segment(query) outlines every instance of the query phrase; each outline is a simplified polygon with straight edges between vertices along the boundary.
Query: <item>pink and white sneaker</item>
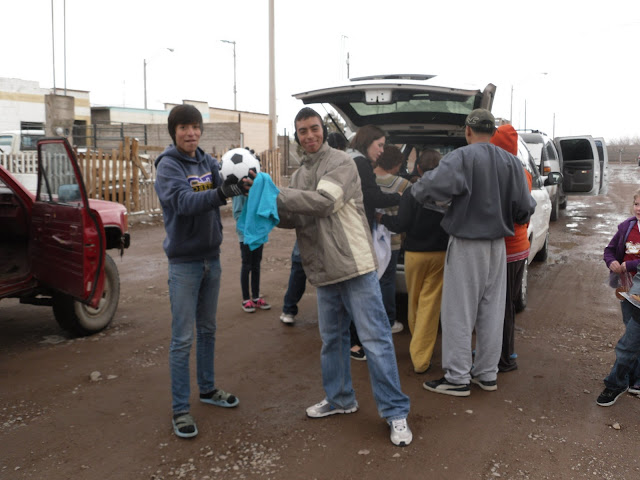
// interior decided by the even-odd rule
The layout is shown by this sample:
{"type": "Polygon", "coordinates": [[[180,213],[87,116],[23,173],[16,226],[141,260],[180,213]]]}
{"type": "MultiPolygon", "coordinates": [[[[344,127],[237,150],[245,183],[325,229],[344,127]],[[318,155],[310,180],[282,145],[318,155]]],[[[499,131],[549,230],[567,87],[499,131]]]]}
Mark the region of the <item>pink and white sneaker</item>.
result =
{"type": "Polygon", "coordinates": [[[252,313],[256,311],[256,304],[251,300],[246,300],[242,302],[242,308],[245,312],[250,313],[252,313]]]}
{"type": "Polygon", "coordinates": [[[259,308],[263,310],[267,310],[271,309],[271,308],[270,304],[266,303],[264,299],[263,298],[253,299],[253,303],[255,307],[255,308],[259,308]]]}

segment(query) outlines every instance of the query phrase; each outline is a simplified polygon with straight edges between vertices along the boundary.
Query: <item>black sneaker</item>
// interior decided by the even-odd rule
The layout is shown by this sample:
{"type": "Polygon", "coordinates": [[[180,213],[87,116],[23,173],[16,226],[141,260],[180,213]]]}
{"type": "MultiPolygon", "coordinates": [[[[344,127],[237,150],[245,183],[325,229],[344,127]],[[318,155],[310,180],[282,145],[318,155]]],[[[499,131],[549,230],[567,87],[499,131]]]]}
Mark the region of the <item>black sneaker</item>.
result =
{"type": "Polygon", "coordinates": [[[497,380],[489,381],[485,381],[472,377],[471,380],[472,383],[476,384],[486,391],[493,391],[497,390],[497,380]]]}
{"type": "Polygon", "coordinates": [[[602,392],[598,397],[596,403],[600,406],[607,407],[612,405],[617,401],[618,397],[627,391],[627,388],[619,389],[613,389],[605,388],[602,392]]]}
{"type": "Polygon", "coordinates": [[[470,396],[470,384],[456,384],[448,382],[444,377],[438,380],[424,382],[423,387],[427,390],[438,393],[455,396],[470,396]]]}
{"type": "Polygon", "coordinates": [[[351,358],[355,360],[364,361],[366,360],[366,355],[363,348],[358,349],[360,350],[355,351],[351,350],[350,353],[351,358]]]}

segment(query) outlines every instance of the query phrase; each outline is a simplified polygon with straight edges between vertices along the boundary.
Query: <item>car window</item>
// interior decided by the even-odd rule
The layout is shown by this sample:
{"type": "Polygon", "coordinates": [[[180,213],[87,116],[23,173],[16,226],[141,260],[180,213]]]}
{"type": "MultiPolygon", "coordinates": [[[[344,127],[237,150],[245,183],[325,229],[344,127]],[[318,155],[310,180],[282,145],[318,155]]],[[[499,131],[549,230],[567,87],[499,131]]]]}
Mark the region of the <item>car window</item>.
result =
{"type": "Polygon", "coordinates": [[[62,143],[44,143],[40,153],[40,158],[41,162],[39,171],[40,179],[40,185],[37,200],[50,203],[54,203],[74,205],[78,205],[82,200],[79,186],[77,182],[76,175],[73,166],[66,150],[62,143]]]}
{"type": "Polygon", "coordinates": [[[468,115],[473,109],[475,104],[475,96],[470,96],[466,97],[455,95],[451,95],[447,96],[442,94],[398,92],[397,97],[395,102],[390,104],[369,104],[362,102],[350,102],[353,109],[361,116],[392,114],[414,112],[443,112],[468,115]]]}
{"type": "Polygon", "coordinates": [[[543,188],[543,183],[539,171],[535,164],[534,159],[530,151],[530,145],[523,142],[518,142],[518,157],[522,163],[524,168],[531,174],[532,178],[532,188],[543,188]]]}
{"type": "Polygon", "coordinates": [[[546,150],[547,158],[552,161],[558,160],[558,156],[554,146],[552,142],[548,142],[546,145],[545,150],[546,150]]]}
{"type": "Polygon", "coordinates": [[[542,144],[540,143],[531,143],[527,142],[527,147],[536,162],[539,163],[542,158],[542,144]]]}

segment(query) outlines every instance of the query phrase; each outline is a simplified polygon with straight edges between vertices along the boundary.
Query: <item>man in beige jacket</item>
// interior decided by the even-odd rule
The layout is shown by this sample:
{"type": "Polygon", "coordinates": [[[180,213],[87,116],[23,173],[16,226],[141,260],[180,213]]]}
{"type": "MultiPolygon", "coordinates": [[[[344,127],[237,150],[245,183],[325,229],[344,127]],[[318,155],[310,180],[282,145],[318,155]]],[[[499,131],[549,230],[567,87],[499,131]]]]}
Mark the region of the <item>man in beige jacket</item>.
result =
{"type": "Polygon", "coordinates": [[[409,410],[409,399],[401,390],[394,347],[377,277],[377,264],[362,199],[362,194],[357,168],[350,156],[343,152],[332,148],[326,143],[327,131],[319,114],[306,106],[297,115],[295,121],[296,139],[304,151],[302,165],[292,176],[289,188],[283,188],[278,198],[278,210],[281,227],[295,228],[303,265],[310,283],[317,288],[319,329],[323,344],[321,354],[322,376],[326,399],[306,410],[308,417],[315,418],[357,412],[358,406],[352,384],[350,366],[349,316],[355,323],[367,357],[372,387],[380,416],[386,420],[391,430],[391,441],[397,446],[406,446],[412,442],[412,434],[406,420],[409,410]]]}

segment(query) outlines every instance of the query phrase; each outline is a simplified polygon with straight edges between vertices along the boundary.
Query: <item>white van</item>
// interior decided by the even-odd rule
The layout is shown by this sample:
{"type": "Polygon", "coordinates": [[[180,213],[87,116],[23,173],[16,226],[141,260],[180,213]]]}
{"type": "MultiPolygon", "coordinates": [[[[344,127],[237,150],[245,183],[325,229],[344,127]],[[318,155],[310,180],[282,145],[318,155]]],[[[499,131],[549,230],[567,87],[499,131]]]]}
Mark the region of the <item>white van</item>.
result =
{"type": "Polygon", "coordinates": [[[11,130],[11,131],[0,132],[0,155],[6,155],[17,154],[23,152],[35,152],[37,148],[37,144],[38,140],[45,137],[45,133],[44,130],[11,130]]]}

